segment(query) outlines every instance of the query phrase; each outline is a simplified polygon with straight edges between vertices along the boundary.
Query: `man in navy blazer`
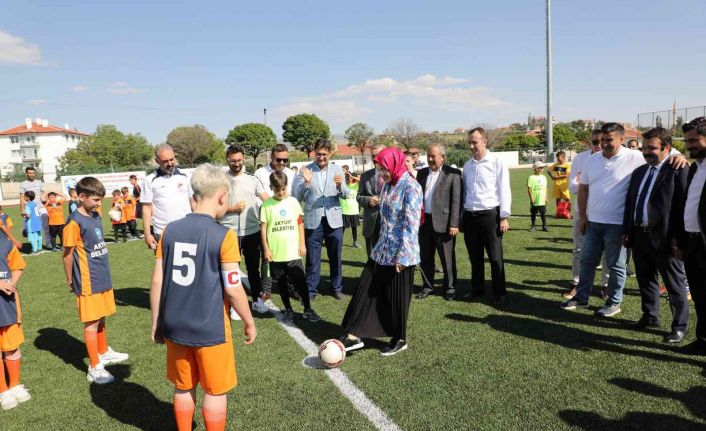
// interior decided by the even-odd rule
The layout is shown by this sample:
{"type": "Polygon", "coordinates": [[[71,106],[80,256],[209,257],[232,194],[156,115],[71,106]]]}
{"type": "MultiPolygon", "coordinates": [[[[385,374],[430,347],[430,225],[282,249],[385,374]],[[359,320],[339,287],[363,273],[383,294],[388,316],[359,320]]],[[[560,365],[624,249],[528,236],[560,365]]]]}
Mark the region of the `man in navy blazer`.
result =
{"type": "Polygon", "coordinates": [[[639,328],[659,327],[659,312],[660,300],[658,276],[661,275],[669,294],[669,300],[673,316],[671,333],[665,336],[664,341],[670,343],[677,343],[683,340],[687,331],[689,310],[683,265],[676,257],[677,253],[671,241],[676,238],[679,209],[686,193],[688,168],[675,168],[669,163],[672,141],[669,131],[659,126],[644,133],[642,151],[647,164],[636,168],[632,174],[626,198],[623,228],[625,246],[632,249],[637,278],[642,299],[642,316],[635,326],[639,328]]]}
{"type": "Polygon", "coordinates": [[[341,167],[328,163],[332,153],[332,143],[325,139],[319,139],[314,146],[315,162],[303,167],[293,181],[292,192],[294,197],[303,202],[305,235],[307,252],[306,257],[306,277],[309,294],[312,299],[317,295],[320,278],[321,250],[323,241],[326,245],[330,268],[331,290],[334,297],[339,300],[343,299],[342,286],[342,257],[343,229],[342,212],[339,199],[346,199],[348,195],[348,190],[343,180],[344,174],[341,167]]]}

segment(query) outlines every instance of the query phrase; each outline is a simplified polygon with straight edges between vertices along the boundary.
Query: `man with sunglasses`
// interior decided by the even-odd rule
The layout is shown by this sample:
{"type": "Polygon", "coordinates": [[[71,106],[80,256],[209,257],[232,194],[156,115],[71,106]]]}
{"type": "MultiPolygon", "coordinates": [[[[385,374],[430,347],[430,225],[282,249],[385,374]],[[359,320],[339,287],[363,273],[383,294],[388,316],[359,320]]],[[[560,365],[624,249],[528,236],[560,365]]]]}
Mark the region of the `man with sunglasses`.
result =
{"type": "Polygon", "coordinates": [[[306,270],[308,291],[312,300],[318,292],[320,277],[321,255],[322,242],[325,242],[329,261],[331,286],[332,295],[338,300],[343,300],[342,285],[342,263],[343,221],[340,200],[348,198],[348,190],[345,184],[343,171],[341,167],[329,162],[332,155],[332,145],[329,140],[321,138],[314,145],[314,151],[315,161],[301,168],[299,174],[295,177],[291,195],[303,202],[305,235],[307,252],[306,257],[306,270]]]}
{"type": "MultiPolygon", "coordinates": [[[[253,174],[261,183],[266,191],[270,191],[270,175],[276,171],[283,172],[287,178],[287,193],[291,195],[294,173],[288,166],[289,161],[288,152],[288,148],[283,144],[277,144],[271,149],[270,158],[270,163],[257,169],[253,174]]],[[[271,291],[272,282],[269,273],[269,265],[262,255],[261,268],[261,277],[263,294],[266,304],[270,305],[271,291]]],[[[263,201],[258,196],[257,202],[259,208],[263,201]]]]}

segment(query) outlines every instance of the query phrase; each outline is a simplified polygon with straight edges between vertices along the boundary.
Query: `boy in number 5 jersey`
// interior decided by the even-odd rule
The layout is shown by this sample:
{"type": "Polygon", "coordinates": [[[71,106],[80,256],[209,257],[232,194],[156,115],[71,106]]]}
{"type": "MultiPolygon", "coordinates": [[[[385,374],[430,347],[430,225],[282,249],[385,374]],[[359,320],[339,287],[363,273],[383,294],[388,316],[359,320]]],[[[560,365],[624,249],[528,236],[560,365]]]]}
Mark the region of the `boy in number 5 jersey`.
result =
{"type": "Polygon", "coordinates": [[[193,197],[196,203],[193,213],[169,224],[164,231],[158,244],[150,294],[152,317],[152,340],[167,344],[167,378],[175,385],[174,412],[178,430],[191,430],[196,398],[196,385],[200,383],[205,392],[202,413],[207,431],[224,430],[227,416],[227,392],[236,387],[237,379],[228,309],[232,306],[244,322],[246,344],[251,344],[256,339],[256,328],[251,314],[247,297],[240,281],[239,270],[240,255],[236,234],[215,220],[224,216],[229,204],[230,180],[224,172],[211,164],[203,164],[194,171],[191,178],[193,197]]]}
{"type": "Polygon", "coordinates": [[[105,369],[105,365],[121,362],[128,359],[128,354],[113,351],[107,344],[105,317],[115,313],[116,309],[109,266],[108,251],[103,234],[101,217],[95,210],[100,206],[106,191],[102,183],[94,177],[84,177],[76,185],[79,201],[79,208],[69,216],[63,231],[63,260],[66,277],[72,293],[76,294],[80,320],[84,325],[84,336],[90,363],[87,378],[91,383],[102,384],[109,383],[114,380],[113,376],[105,369]]]}

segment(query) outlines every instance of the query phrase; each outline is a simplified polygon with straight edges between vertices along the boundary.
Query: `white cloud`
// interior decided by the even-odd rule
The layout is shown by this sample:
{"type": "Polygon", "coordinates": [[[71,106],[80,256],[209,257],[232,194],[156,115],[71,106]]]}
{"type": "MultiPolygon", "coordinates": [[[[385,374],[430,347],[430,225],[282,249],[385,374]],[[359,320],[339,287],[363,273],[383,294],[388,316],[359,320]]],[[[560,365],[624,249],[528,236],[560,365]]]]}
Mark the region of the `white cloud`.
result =
{"type": "Polygon", "coordinates": [[[22,38],[0,30],[0,63],[4,63],[24,65],[45,66],[49,64],[43,60],[41,50],[38,45],[28,42],[22,38]]]}
{"type": "Polygon", "coordinates": [[[118,82],[113,82],[108,85],[107,91],[112,94],[119,95],[134,95],[141,94],[147,91],[147,89],[132,87],[128,83],[120,81],[116,81],[118,82]]]}
{"type": "Polygon", "coordinates": [[[389,77],[368,80],[358,84],[351,85],[346,88],[317,96],[298,98],[276,110],[281,113],[289,115],[304,112],[320,114],[334,122],[342,122],[360,120],[362,116],[383,109],[384,105],[401,104],[408,106],[427,106],[439,111],[465,113],[476,110],[500,110],[505,111],[513,108],[513,104],[494,95],[492,89],[484,86],[472,86],[469,79],[445,76],[440,78],[429,73],[410,80],[399,81],[389,77]]]}
{"type": "Polygon", "coordinates": [[[72,86],[71,89],[74,92],[84,92],[88,90],[88,88],[87,86],[79,85],[75,85],[77,86],[72,86]]]}
{"type": "Polygon", "coordinates": [[[44,99],[31,99],[26,102],[30,105],[35,106],[39,106],[44,104],[48,102],[44,99]]]}

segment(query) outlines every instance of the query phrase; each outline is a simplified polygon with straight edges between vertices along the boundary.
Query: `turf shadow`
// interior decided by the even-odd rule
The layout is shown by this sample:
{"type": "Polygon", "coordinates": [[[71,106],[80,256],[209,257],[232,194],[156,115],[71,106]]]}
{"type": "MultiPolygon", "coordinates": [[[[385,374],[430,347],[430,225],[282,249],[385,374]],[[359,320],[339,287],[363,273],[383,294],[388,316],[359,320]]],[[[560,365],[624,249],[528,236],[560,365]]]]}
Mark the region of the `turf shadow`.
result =
{"type": "Polygon", "coordinates": [[[128,365],[121,364],[106,367],[115,378],[114,382],[104,385],[90,384],[91,397],[94,404],[115,420],[142,430],[171,430],[176,429],[174,421],[172,404],[160,400],[151,392],[143,386],[125,380],[130,376],[130,369],[128,365]]]}
{"type": "Polygon", "coordinates": [[[528,318],[500,315],[489,315],[483,318],[479,318],[457,313],[450,313],[444,317],[458,321],[485,324],[496,330],[529,339],[553,344],[580,351],[601,350],[606,352],[626,355],[668,363],[677,362],[700,367],[704,367],[704,361],[673,355],[674,350],[659,344],[626,338],[593,333],[572,327],[528,318]],[[643,350],[644,348],[666,350],[666,352],[658,352],[643,350]]]}
{"type": "Polygon", "coordinates": [[[573,251],[569,248],[547,247],[525,247],[525,250],[530,251],[543,251],[557,253],[570,253],[573,251]]]}
{"type": "Polygon", "coordinates": [[[627,378],[615,378],[608,381],[610,383],[624,389],[641,394],[656,397],[673,399],[679,401],[695,416],[702,419],[706,419],[706,404],[702,401],[706,399],[706,386],[694,386],[683,392],[675,391],[646,382],[627,378]]]}
{"type": "Polygon", "coordinates": [[[557,269],[566,270],[570,271],[572,269],[571,265],[563,265],[554,263],[546,262],[538,262],[521,260],[513,259],[504,259],[505,264],[508,264],[522,266],[527,266],[535,268],[538,267],[557,269]]]}
{"type": "Polygon", "coordinates": [[[85,362],[86,355],[86,351],[84,342],[68,334],[66,330],[51,327],[39,329],[37,338],[33,341],[36,349],[48,351],[65,362],[64,363],[74,366],[78,370],[82,372],[87,372],[87,366],[85,362]]]}
{"type": "Polygon", "coordinates": [[[149,289],[137,287],[131,287],[129,288],[118,288],[113,290],[116,302],[116,305],[123,306],[132,306],[149,310],[150,306],[149,289]]]}
{"type": "Polygon", "coordinates": [[[571,238],[559,237],[553,237],[549,238],[545,237],[536,237],[535,240],[541,241],[545,241],[555,243],[573,243],[573,239],[571,238]]]}
{"type": "Polygon", "coordinates": [[[557,414],[567,425],[580,429],[594,431],[604,430],[609,431],[621,430],[642,431],[659,431],[668,430],[672,431],[693,430],[704,430],[705,424],[696,421],[685,419],[675,415],[661,414],[642,412],[629,412],[620,419],[613,419],[607,418],[595,413],[576,410],[563,410],[557,414]]]}

